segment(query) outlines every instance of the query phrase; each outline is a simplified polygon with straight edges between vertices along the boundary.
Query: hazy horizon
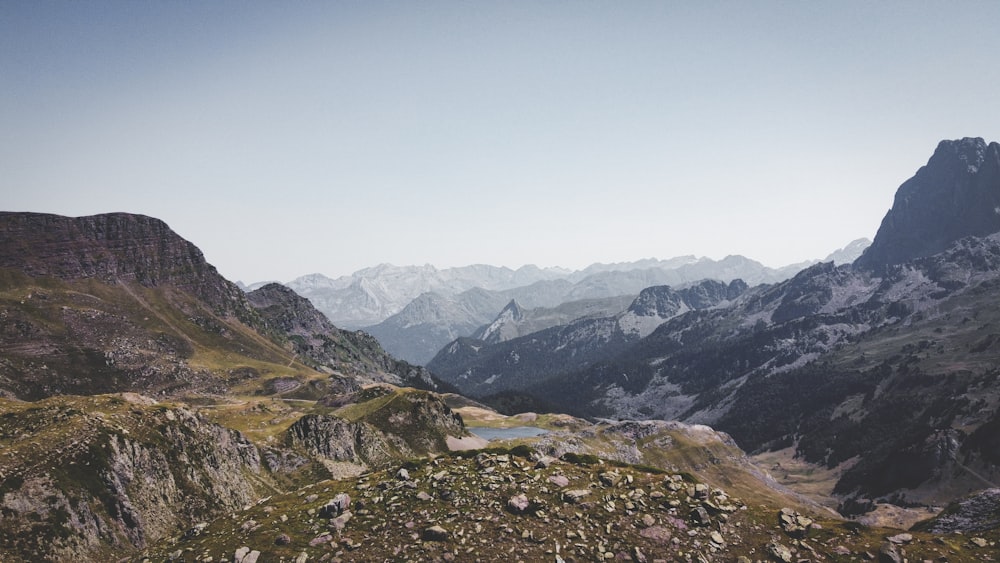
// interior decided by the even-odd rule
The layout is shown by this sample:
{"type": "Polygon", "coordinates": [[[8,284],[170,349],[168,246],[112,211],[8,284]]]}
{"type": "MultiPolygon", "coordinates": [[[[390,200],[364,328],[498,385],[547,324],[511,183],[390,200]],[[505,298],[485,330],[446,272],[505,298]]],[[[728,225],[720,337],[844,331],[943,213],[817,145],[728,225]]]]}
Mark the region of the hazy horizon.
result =
{"type": "Polygon", "coordinates": [[[512,2],[473,4],[451,2],[145,3],[120,1],[44,2],[12,0],[0,4],[0,166],[0,209],[79,216],[123,210],[158,217],[200,248],[225,277],[250,283],[320,273],[333,278],[382,263],[446,268],[472,264],[580,268],[592,264],[692,255],[716,259],[740,254],[774,268],[819,258],[859,238],[873,238],[898,186],[923,166],[941,140],[970,136],[1000,140],[1000,116],[988,103],[1000,89],[998,3],[781,3],[777,2],[627,3],[512,2]]]}

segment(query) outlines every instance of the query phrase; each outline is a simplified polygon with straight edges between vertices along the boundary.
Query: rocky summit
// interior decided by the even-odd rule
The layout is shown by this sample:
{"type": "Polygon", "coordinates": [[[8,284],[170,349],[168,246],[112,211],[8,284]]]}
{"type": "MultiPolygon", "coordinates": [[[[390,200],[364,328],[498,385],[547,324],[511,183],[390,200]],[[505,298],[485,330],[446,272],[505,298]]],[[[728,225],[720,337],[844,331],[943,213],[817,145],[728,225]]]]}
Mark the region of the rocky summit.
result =
{"type": "Polygon", "coordinates": [[[859,267],[871,269],[905,262],[944,251],[956,240],[969,236],[984,236],[1000,230],[1000,144],[995,142],[987,143],[981,138],[965,138],[958,140],[941,142],[926,165],[898,188],[892,207],[885,216],[873,242],[855,263],[859,267]]]}

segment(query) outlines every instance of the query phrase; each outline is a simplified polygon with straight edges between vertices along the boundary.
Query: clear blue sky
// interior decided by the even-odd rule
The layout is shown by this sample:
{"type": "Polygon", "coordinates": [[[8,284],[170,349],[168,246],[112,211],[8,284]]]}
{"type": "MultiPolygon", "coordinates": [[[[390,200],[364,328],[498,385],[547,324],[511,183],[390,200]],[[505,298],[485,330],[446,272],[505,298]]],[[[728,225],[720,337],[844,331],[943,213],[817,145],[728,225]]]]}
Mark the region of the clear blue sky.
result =
{"type": "Polygon", "coordinates": [[[580,267],[592,263],[692,254],[716,258],[740,253],[774,266],[820,257],[858,237],[872,237],[898,186],[924,164],[940,140],[974,135],[1000,141],[1000,2],[515,2],[258,2],[6,0],[0,3],[0,209],[74,215],[127,211],[157,216],[194,243],[230,280],[286,280],[315,271],[334,277],[377,263],[456,265],[475,263],[580,267]]]}

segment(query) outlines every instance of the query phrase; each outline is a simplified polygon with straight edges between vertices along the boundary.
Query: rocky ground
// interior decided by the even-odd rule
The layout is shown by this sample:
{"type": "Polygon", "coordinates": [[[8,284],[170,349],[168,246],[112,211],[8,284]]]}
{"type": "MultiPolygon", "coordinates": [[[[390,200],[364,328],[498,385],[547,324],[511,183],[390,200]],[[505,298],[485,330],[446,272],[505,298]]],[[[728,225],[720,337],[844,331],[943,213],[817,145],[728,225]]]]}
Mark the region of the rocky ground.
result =
{"type": "Polygon", "coordinates": [[[269,497],[253,506],[210,524],[197,524],[183,534],[146,551],[137,561],[261,562],[266,561],[550,561],[554,562],[595,561],[887,561],[991,561],[1000,557],[997,530],[970,535],[944,535],[869,528],[855,523],[819,518],[791,509],[744,501],[686,474],[671,473],[571,454],[555,460],[523,446],[508,450],[479,451],[414,461],[349,480],[319,482],[292,494],[269,497]]]}

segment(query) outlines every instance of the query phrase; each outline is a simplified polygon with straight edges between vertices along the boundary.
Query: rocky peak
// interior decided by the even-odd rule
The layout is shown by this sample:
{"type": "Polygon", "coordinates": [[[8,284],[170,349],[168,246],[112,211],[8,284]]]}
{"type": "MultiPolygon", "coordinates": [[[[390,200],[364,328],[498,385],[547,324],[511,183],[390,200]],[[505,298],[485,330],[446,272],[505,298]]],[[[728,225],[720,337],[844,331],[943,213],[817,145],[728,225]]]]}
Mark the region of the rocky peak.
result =
{"type": "Polygon", "coordinates": [[[523,312],[516,300],[512,299],[504,308],[501,312],[501,315],[509,315],[512,320],[518,321],[523,319],[523,312]]]}
{"type": "Polygon", "coordinates": [[[501,311],[493,322],[474,334],[475,338],[491,343],[496,343],[516,337],[518,330],[516,324],[522,322],[525,317],[524,312],[518,304],[513,298],[501,311]]]}
{"type": "Polygon", "coordinates": [[[982,138],[965,138],[953,141],[942,141],[926,165],[898,188],[892,207],[885,217],[872,244],[854,264],[866,269],[876,269],[939,253],[957,240],[967,236],[982,236],[1000,231],[1000,144],[995,142],[987,144],[982,138]]]}
{"type": "Polygon", "coordinates": [[[312,304],[308,299],[300,296],[293,290],[283,285],[276,283],[271,283],[246,294],[248,299],[252,306],[262,313],[271,329],[278,329],[287,334],[306,336],[337,330],[312,304]]]}

